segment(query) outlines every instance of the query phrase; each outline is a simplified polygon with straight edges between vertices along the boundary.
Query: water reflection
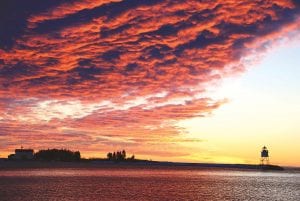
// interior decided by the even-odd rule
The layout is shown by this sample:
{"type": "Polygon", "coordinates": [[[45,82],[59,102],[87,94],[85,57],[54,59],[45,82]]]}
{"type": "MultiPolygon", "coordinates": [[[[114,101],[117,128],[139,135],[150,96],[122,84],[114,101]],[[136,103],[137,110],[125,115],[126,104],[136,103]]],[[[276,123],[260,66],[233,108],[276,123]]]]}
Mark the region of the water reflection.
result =
{"type": "Polygon", "coordinates": [[[192,170],[170,169],[138,169],[134,168],[120,169],[62,169],[38,169],[16,170],[4,170],[0,171],[0,200],[84,200],[299,200],[300,196],[300,174],[296,173],[268,172],[240,171],[216,170],[192,170]]]}

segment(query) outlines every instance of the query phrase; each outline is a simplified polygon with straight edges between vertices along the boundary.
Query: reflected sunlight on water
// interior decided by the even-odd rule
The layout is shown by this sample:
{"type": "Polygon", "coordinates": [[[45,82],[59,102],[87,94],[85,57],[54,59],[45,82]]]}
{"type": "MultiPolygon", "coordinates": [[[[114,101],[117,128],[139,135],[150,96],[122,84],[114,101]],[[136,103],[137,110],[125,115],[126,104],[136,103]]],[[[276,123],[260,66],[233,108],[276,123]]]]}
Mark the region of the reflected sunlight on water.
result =
{"type": "Polygon", "coordinates": [[[16,170],[0,170],[0,201],[13,200],[89,200],[300,200],[300,173],[273,172],[245,171],[219,170],[202,170],[162,169],[139,169],[135,168],[119,169],[80,169],[63,168],[59,169],[38,169],[16,170]]]}

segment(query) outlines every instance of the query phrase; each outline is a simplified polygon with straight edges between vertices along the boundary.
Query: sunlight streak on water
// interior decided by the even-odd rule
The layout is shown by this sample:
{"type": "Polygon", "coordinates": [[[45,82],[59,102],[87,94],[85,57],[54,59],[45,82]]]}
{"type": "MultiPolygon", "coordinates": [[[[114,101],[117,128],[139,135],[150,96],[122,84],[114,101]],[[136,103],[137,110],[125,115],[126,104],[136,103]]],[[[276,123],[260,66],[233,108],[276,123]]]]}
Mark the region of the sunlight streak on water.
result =
{"type": "Polygon", "coordinates": [[[211,170],[189,170],[161,168],[159,169],[140,169],[136,168],[116,169],[62,169],[38,169],[16,170],[0,170],[0,201],[13,200],[17,201],[36,200],[299,200],[300,196],[300,173],[245,171],[211,170]]]}

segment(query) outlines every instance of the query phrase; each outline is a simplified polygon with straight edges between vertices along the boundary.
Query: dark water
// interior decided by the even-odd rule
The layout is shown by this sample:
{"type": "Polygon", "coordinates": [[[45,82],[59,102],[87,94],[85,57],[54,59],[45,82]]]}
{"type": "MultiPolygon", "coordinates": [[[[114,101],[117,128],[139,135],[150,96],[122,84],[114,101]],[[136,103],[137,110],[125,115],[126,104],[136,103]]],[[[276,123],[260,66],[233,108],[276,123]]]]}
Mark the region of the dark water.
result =
{"type": "Polygon", "coordinates": [[[110,201],[119,200],[273,200],[300,200],[300,173],[272,172],[233,171],[219,170],[193,170],[167,169],[136,169],[132,168],[122,169],[84,169],[36,169],[0,171],[0,201],[26,201],[43,200],[41,201],[54,200],[60,201],[69,200],[82,200],[86,201],[99,200],[106,200],[110,201]]]}

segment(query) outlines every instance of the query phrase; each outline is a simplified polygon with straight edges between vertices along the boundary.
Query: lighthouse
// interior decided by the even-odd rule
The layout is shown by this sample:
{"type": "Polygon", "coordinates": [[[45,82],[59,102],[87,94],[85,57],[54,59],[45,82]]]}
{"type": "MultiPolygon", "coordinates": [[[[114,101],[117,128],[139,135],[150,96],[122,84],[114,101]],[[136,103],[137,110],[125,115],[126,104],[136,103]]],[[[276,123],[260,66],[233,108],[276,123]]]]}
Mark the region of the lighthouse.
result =
{"type": "Polygon", "coordinates": [[[260,164],[263,165],[269,165],[269,152],[267,148],[266,147],[265,145],[262,149],[261,154],[260,164]]]}

